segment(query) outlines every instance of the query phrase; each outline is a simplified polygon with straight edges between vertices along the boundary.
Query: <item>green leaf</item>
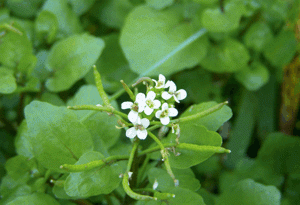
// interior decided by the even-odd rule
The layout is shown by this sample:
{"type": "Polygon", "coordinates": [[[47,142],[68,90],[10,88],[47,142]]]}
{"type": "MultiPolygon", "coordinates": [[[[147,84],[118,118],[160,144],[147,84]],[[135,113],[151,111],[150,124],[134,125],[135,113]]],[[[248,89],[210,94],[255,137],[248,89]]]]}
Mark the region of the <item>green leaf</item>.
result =
{"type": "Polygon", "coordinates": [[[25,107],[25,117],[27,122],[29,135],[30,135],[30,142],[32,146],[34,155],[42,165],[49,169],[59,172],[63,172],[59,167],[63,164],[74,164],[83,153],[93,150],[93,144],[91,135],[85,126],[78,121],[76,115],[71,111],[64,107],[57,107],[47,103],[34,101],[25,107]]]}
{"type": "Polygon", "coordinates": [[[64,38],[71,35],[82,32],[82,28],[79,19],[76,15],[71,9],[68,4],[68,0],[47,0],[44,4],[42,10],[52,12],[56,17],[58,22],[59,28],[57,36],[59,39],[64,38]]]}
{"type": "Polygon", "coordinates": [[[203,12],[201,21],[203,26],[209,31],[212,32],[229,32],[234,30],[238,28],[240,20],[243,14],[246,12],[244,3],[241,1],[237,1],[233,2],[230,2],[226,4],[225,3],[224,11],[226,12],[222,12],[219,7],[213,9],[209,8],[207,9],[203,12]]]}
{"type": "Polygon", "coordinates": [[[50,71],[45,67],[45,62],[49,53],[47,50],[39,50],[39,51],[36,55],[37,59],[37,63],[35,69],[33,71],[32,75],[36,77],[42,81],[44,82],[48,77],[50,75],[50,71]]]}
{"type": "Polygon", "coordinates": [[[196,69],[191,70],[187,70],[176,75],[174,81],[176,84],[178,88],[184,88],[187,92],[188,94],[186,99],[184,99],[184,103],[197,103],[209,101],[215,101],[220,102],[221,100],[221,87],[217,85],[217,84],[213,82],[213,74],[210,72],[203,69],[196,69]]]}
{"type": "MultiPolygon", "coordinates": [[[[118,177],[121,172],[119,165],[117,163],[110,165],[108,165],[100,169],[98,168],[93,169],[93,170],[75,173],[70,173],[65,182],[65,187],[66,193],[70,196],[75,196],[84,198],[101,194],[108,194],[118,187],[121,181],[122,180],[118,177]]],[[[76,165],[88,163],[89,162],[103,159],[105,157],[101,153],[97,152],[88,152],[83,155],[76,164],[76,165]]]]}
{"type": "Polygon", "coordinates": [[[34,159],[30,159],[24,156],[20,155],[11,158],[6,162],[5,167],[6,170],[8,175],[20,183],[24,183],[24,184],[32,177],[31,175],[35,168],[36,171],[36,163],[34,159]]]}
{"type": "Polygon", "coordinates": [[[48,44],[51,44],[55,39],[56,35],[58,31],[59,24],[58,20],[55,15],[51,12],[46,10],[42,10],[44,11],[41,11],[35,21],[35,32],[37,37],[41,42],[45,39],[48,44]]]}
{"type": "Polygon", "coordinates": [[[65,181],[69,174],[65,174],[63,175],[58,179],[54,182],[54,187],[53,185],[52,191],[56,198],[63,199],[72,199],[74,200],[80,198],[78,197],[72,197],[68,195],[67,194],[64,188],[64,185],[65,181]]]}
{"type": "Polygon", "coordinates": [[[281,67],[286,65],[291,61],[295,54],[297,49],[297,43],[294,32],[287,30],[283,30],[271,41],[268,43],[264,50],[264,56],[265,56],[267,60],[269,60],[272,65],[276,66],[281,68],[281,67]]]}
{"type": "MultiPolygon", "coordinates": [[[[181,126],[180,124],[180,134],[179,143],[184,147],[178,146],[175,151],[176,152],[171,152],[169,157],[170,161],[170,165],[178,169],[185,169],[198,164],[204,161],[210,157],[217,152],[222,143],[222,139],[220,135],[213,131],[209,131],[202,125],[198,125],[194,123],[190,122],[191,123],[181,126]]],[[[176,142],[175,138],[177,138],[175,134],[170,133],[166,141],[169,142],[174,143],[176,142]]]]}
{"type": "Polygon", "coordinates": [[[13,93],[16,89],[17,88],[16,79],[15,79],[13,70],[4,67],[0,67],[0,93],[4,94],[8,94],[13,93]]]}
{"type": "Polygon", "coordinates": [[[16,152],[20,155],[22,155],[26,157],[31,158],[33,157],[33,153],[31,144],[30,143],[30,137],[28,134],[28,129],[27,125],[26,120],[23,120],[18,129],[17,135],[15,139],[15,144],[16,152]]]}
{"type": "Polygon", "coordinates": [[[34,17],[38,11],[39,7],[40,7],[44,0],[7,0],[6,2],[6,6],[11,10],[14,15],[24,18],[27,18],[34,17]]]}
{"type": "Polygon", "coordinates": [[[15,68],[18,64],[23,56],[25,55],[32,54],[33,50],[32,45],[30,41],[26,35],[23,28],[21,27],[19,23],[15,22],[13,26],[22,32],[24,33],[21,35],[17,33],[11,31],[7,31],[5,35],[1,37],[0,52],[1,53],[0,58],[0,63],[3,66],[10,68],[15,68]]]}
{"type": "Polygon", "coordinates": [[[243,40],[245,44],[247,47],[259,52],[260,51],[262,51],[267,44],[267,43],[273,39],[273,34],[270,28],[267,23],[263,22],[257,22],[253,24],[252,24],[250,28],[248,29],[243,38],[243,40]]]}
{"type": "Polygon", "coordinates": [[[73,10],[76,14],[80,16],[81,15],[85,13],[92,7],[95,2],[95,0],[84,0],[86,1],[78,0],[69,0],[69,2],[71,5],[73,10]]]}
{"type": "MultiPolygon", "coordinates": [[[[77,111],[73,111],[77,116],[80,122],[86,126],[92,135],[93,141],[94,139],[95,150],[103,153],[103,147],[109,148],[116,143],[120,136],[121,131],[120,129],[116,129],[115,125],[117,125],[117,118],[114,116],[110,116],[105,112],[94,111],[88,110],[79,110],[77,111]]],[[[86,85],[81,87],[74,97],[67,102],[67,106],[82,105],[89,105],[104,104],[97,90],[96,86],[90,85],[86,85]]],[[[118,110],[118,106],[115,100],[110,103],[118,110]]]]}
{"type": "Polygon", "coordinates": [[[118,29],[122,29],[125,19],[130,11],[133,9],[133,4],[128,0],[111,0],[109,1],[96,1],[96,2],[91,11],[96,18],[102,23],[110,27],[118,29]]]}
{"type": "Polygon", "coordinates": [[[257,160],[259,164],[266,167],[270,169],[277,174],[281,174],[285,175],[290,174],[296,174],[300,172],[300,162],[298,156],[300,156],[300,141],[299,137],[295,137],[286,135],[282,133],[273,133],[269,135],[261,148],[258,153],[257,160]]]}
{"type": "Polygon", "coordinates": [[[178,71],[195,66],[197,64],[205,57],[208,44],[207,36],[197,39],[204,34],[205,30],[196,31],[191,24],[185,23],[182,6],[174,6],[164,10],[158,11],[145,6],[138,6],[128,16],[121,33],[120,42],[125,55],[129,62],[131,69],[135,72],[143,76],[146,75],[156,75],[160,74],[169,75],[178,71]]]}
{"type": "Polygon", "coordinates": [[[270,75],[268,70],[264,65],[257,61],[253,62],[252,62],[250,67],[248,66],[244,68],[244,69],[237,73],[235,73],[235,77],[239,82],[245,86],[247,90],[254,91],[258,90],[268,82],[269,78],[270,75]]]}
{"type": "MultiPolygon", "coordinates": [[[[157,190],[161,191],[162,192],[167,192],[171,189],[175,187],[174,185],[174,181],[173,180],[167,172],[168,171],[159,168],[153,167],[148,172],[148,176],[150,184],[151,185],[153,185],[155,181],[156,180],[158,184],[157,190]]],[[[196,191],[200,188],[200,184],[198,180],[196,179],[194,174],[192,170],[190,169],[175,169],[173,168],[172,170],[176,178],[179,182],[179,187],[188,189],[192,191],[196,191]]]]}
{"type": "Polygon", "coordinates": [[[49,103],[56,106],[65,106],[65,104],[63,100],[56,94],[48,92],[44,92],[46,93],[43,93],[40,99],[40,101],[49,103]]]}
{"type": "Polygon", "coordinates": [[[7,176],[2,178],[1,191],[1,198],[0,205],[7,205],[8,203],[8,202],[12,201],[17,198],[17,197],[22,196],[30,195],[32,192],[31,187],[27,185],[23,184],[24,185],[19,185],[9,190],[5,188],[8,188],[3,186],[3,184],[9,183],[12,181],[8,182],[7,179],[8,174],[7,176]]]}
{"type": "Polygon", "coordinates": [[[219,73],[230,72],[236,72],[242,69],[247,66],[249,59],[250,61],[250,56],[247,49],[245,48],[243,44],[234,39],[228,38],[227,39],[220,43],[221,44],[214,45],[209,49],[207,55],[200,63],[201,66],[206,69],[210,71],[219,73]]]}
{"type": "Polygon", "coordinates": [[[246,179],[241,181],[234,186],[230,189],[226,190],[220,197],[216,204],[219,205],[242,205],[240,204],[247,205],[270,205],[268,204],[276,205],[280,205],[280,193],[278,189],[274,186],[266,186],[255,182],[251,179],[246,179]]]}
{"type": "MultiPolygon", "coordinates": [[[[232,117],[232,112],[230,108],[226,105],[220,109],[212,113],[207,116],[190,121],[180,123],[180,128],[186,129],[188,130],[190,126],[198,125],[197,126],[203,125],[209,130],[213,131],[217,131],[220,127],[221,126],[232,117]]],[[[199,113],[204,111],[212,107],[217,105],[217,103],[215,102],[204,102],[206,103],[202,103],[190,106],[180,117],[185,117],[199,113]]]]}
{"type": "Polygon", "coordinates": [[[174,3],[174,0],[146,0],[146,4],[151,7],[155,9],[160,10],[170,6],[174,3]]]}
{"type": "Polygon", "coordinates": [[[26,78],[26,79],[30,78],[30,76],[32,72],[36,65],[37,61],[37,59],[35,55],[31,54],[26,54],[28,55],[23,55],[19,62],[17,67],[17,71],[20,71],[17,74],[21,75],[20,74],[24,75],[26,78]]]}
{"type": "MultiPolygon", "coordinates": [[[[121,79],[129,83],[136,79],[137,75],[133,72],[132,72],[126,59],[119,44],[119,34],[112,34],[104,37],[103,38],[106,46],[103,51],[100,57],[96,63],[97,68],[101,75],[104,88],[110,92],[115,92],[121,88],[122,88],[122,84],[120,82],[121,79]]],[[[90,72],[90,78],[92,78],[92,82],[94,82],[94,76],[92,70],[90,72]]]]}
{"type": "Polygon", "coordinates": [[[33,194],[25,196],[20,196],[18,197],[14,200],[8,203],[7,205],[21,205],[19,204],[26,205],[41,205],[39,204],[48,205],[60,205],[56,200],[49,195],[48,194],[40,193],[33,193],[33,194]]]}
{"type": "Polygon", "coordinates": [[[94,37],[87,34],[82,34],[80,35],[75,35],[58,42],[54,45],[52,47],[45,63],[47,68],[53,72],[53,76],[46,81],[46,87],[51,91],[57,92],[69,89],[74,83],[85,75],[89,71],[100,55],[104,46],[104,42],[99,38],[94,37]]]}

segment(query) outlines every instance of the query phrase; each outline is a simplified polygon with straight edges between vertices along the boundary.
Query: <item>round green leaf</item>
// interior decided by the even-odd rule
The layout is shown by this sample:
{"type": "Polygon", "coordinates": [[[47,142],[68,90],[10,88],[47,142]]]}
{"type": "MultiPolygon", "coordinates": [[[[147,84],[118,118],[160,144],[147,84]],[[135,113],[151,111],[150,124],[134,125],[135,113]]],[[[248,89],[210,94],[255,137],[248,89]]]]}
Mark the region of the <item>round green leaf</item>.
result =
{"type": "Polygon", "coordinates": [[[229,32],[233,30],[238,28],[241,16],[246,12],[244,3],[240,1],[234,1],[236,2],[232,2],[225,4],[224,11],[226,12],[222,12],[219,7],[213,9],[209,8],[207,9],[203,12],[201,21],[203,26],[209,31],[212,32],[229,32]]]}
{"type": "MultiPolygon", "coordinates": [[[[191,122],[189,126],[180,126],[180,131],[181,129],[179,141],[181,145],[185,145],[182,147],[178,146],[174,152],[169,152],[170,165],[178,169],[185,169],[198,164],[204,161],[218,151],[222,143],[222,139],[220,135],[213,131],[208,131],[205,127],[201,125],[197,125],[191,122]]],[[[170,133],[166,141],[174,143],[176,142],[175,138],[176,138],[175,134],[170,133]]]]}
{"type": "MultiPolygon", "coordinates": [[[[118,187],[122,179],[118,177],[121,172],[119,165],[116,163],[111,165],[108,165],[100,169],[98,168],[93,169],[93,170],[75,173],[70,173],[65,182],[65,190],[68,195],[71,196],[81,197],[84,198],[101,194],[108,194],[118,187]]],[[[101,153],[97,152],[88,152],[82,156],[76,164],[84,164],[89,162],[103,159],[105,157],[101,153]]]]}
{"type": "Polygon", "coordinates": [[[59,167],[63,164],[74,164],[83,153],[93,150],[93,144],[91,135],[85,126],[78,121],[76,114],[72,111],[64,107],[57,107],[47,103],[34,101],[25,107],[25,117],[27,122],[31,145],[32,145],[34,155],[42,165],[49,169],[59,172],[63,172],[59,167]]]}
{"type": "Polygon", "coordinates": [[[1,53],[0,58],[0,63],[4,66],[10,68],[15,68],[19,63],[21,59],[24,55],[32,54],[33,51],[32,44],[28,38],[24,30],[20,25],[20,21],[17,22],[19,23],[15,22],[14,23],[13,27],[17,28],[18,30],[22,32],[22,36],[18,33],[10,31],[5,33],[5,35],[1,37],[0,52],[1,53]]]}
{"type": "MultiPolygon", "coordinates": [[[[106,45],[100,57],[96,63],[97,68],[101,75],[104,88],[110,92],[115,92],[122,88],[122,84],[120,82],[121,79],[128,83],[132,82],[133,80],[137,78],[137,75],[130,69],[129,64],[125,57],[119,44],[119,34],[113,34],[103,37],[103,39],[106,45]]],[[[94,81],[94,76],[92,70],[90,71],[92,80],[94,81]]]]}
{"type": "Polygon", "coordinates": [[[44,4],[42,10],[51,12],[56,16],[58,23],[59,28],[57,36],[59,39],[64,38],[71,35],[82,32],[82,27],[80,23],[79,19],[75,13],[72,10],[68,4],[68,0],[47,0],[44,4]]]}
{"type": "Polygon", "coordinates": [[[58,203],[54,198],[53,199],[50,195],[42,193],[33,193],[33,194],[25,196],[20,196],[18,197],[14,200],[6,204],[9,205],[21,205],[19,204],[26,205],[42,205],[40,204],[47,205],[60,205],[59,201],[58,203]]]}
{"type": "Polygon", "coordinates": [[[15,79],[13,70],[4,67],[0,67],[0,93],[4,94],[8,94],[13,93],[16,89],[17,88],[16,79],[15,79]]]}
{"type": "MultiPolygon", "coordinates": [[[[109,116],[106,112],[93,111],[89,110],[77,110],[79,111],[74,111],[81,123],[85,125],[88,129],[92,135],[96,151],[101,151],[103,154],[103,146],[108,148],[115,144],[118,139],[119,139],[121,131],[120,129],[116,129],[115,125],[117,125],[117,118],[113,116],[109,116]]],[[[104,104],[97,90],[96,86],[90,85],[86,85],[81,87],[74,97],[67,102],[67,106],[82,105],[89,105],[104,104]]],[[[116,101],[111,101],[112,105],[118,110],[118,106],[116,101]]]]}
{"type": "Polygon", "coordinates": [[[201,66],[207,70],[219,73],[230,72],[236,72],[247,66],[249,59],[250,61],[250,56],[247,49],[245,48],[243,44],[242,44],[236,40],[228,38],[220,44],[214,45],[209,49],[207,55],[200,63],[201,66]]]}
{"type": "Polygon", "coordinates": [[[35,16],[39,8],[43,2],[43,0],[7,0],[6,2],[6,6],[11,10],[14,15],[24,18],[28,18],[33,17],[35,16]]]}
{"type": "Polygon", "coordinates": [[[281,67],[287,64],[291,61],[295,54],[297,49],[297,43],[294,32],[287,30],[283,30],[271,41],[268,43],[264,50],[264,55],[274,66],[281,67]]]}
{"type": "Polygon", "coordinates": [[[46,10],[42,10],[44,11],[41,11],[35,21],[35,32],[40,41],[42,41],[45,39],[48,44],[52,43],[55,39],[56,35],[58,31],[58,21],[56,17],[52,12],[46,10]]]}
{"type": "Polygon", "coordinates": [[[95,0],[83,0],[85,1],[79,0],[69,0],[69,2],[71,5],[73,10],[77,15],[81,15],[85,13],[92,7],[95,2],[95,0]]]}
{"type": "Polygon", "coordinates": [[[280,205],[280,200],[281,196],[279,190],[274,186],[267,186],[257,183],[251,179],[246,179],[239,182],[234,186],[230,189],[230,188],[225,191],[220,197],[216,204],[219,205],[242,205],[240,204],[247,205],[280,205]]]}
{"type": "Polygon", "coordinates": [[[158,11],[145,6],[138,6],[128,16],[121,33],[120,42],[125,55],[129,62],[131,69],[135,72],[141,75],[156,75],[160,74],[169,75],[175,72],[194,66],[205,57],[208,45],[208,41],[206,36],[196,40],[193,43],[185,45],[180,48],[180,51],[175,54],[171,54],[180,44],[184,42],[196,32],[191,24],[185,23],[182,6],[174,6],[166,9],[158,11]],[[159,64],[166,59],[168,59],[161,64],[159,64]]]}
{"type": "Polygon", "coordinates": [[[16,152],[20,155],[27,156],[25,157],[31,158],[33,157],[33,153],[32,148],[30,142],[30,137],[28,134],[28,129],[27,125],[26,120],[23,120],[18,129],[17,135],[15,139],[15,144],[16,152]]]}
{"type": "Polygon", "coordinates": [[[89,71],[100,55],[104,47],[104,43],[102,39],[91,36],[87,34],[82,34],[80,35],[74,35],[59,42],[53,45],[47,58],[45,63],[47,68],[52,71],[53,76],[46,81],[46,87],[51,91],[57,92],[69,89],[74,83],[85,75],[89,71]]]}
{"type": "MultiPolygon", "coordinates": [[[[193,124],[198,126],[203,125],[209,130],[213,131],[217,131],[220,127],[221,126],[232,117],[232,112],[230,108],[226,105],[220,109],[204,117],[196,119],[191,121],[183,122],[180,123],[180,128],[188,130],[189,128],[193,126],[193,124]]],[[[215,102],[204,102],[206,103],[202,103],[190,106],[180,117],[185,117],[199,113],[209,109],[218,104],[215,102]]],[[[180,136],[184,138],[186,137],[182,136],[180,136]]]]}
{"type": "Polygon", "coordinates": [[[250,67],[248,66],[239,72],[235,74],[236,79],[247,88],[247,90],[253,91],[257,90],[267,83],[270,75],[268,69],[263,65],[259,62],[252,62],[251,66],[250,67]]]}
{"type": "Polygon", "coordinates": [[[273,39],[273,34],[270,28],[267,23],[263,22],[257,22],[253,24],[252,25],[249,29],[248,29],[243,38],[243,40],[246,46],[255,50],[256,51],[262,51],[263,49],[267,44],[267,43],[273,39]]]}
{"type": "Polygon", "coordinates": [[[174,0],[146,0],[147,5],[153,8],[158,10],[163,9],[167,7],[172,5],[174,2],[174,0]]]}

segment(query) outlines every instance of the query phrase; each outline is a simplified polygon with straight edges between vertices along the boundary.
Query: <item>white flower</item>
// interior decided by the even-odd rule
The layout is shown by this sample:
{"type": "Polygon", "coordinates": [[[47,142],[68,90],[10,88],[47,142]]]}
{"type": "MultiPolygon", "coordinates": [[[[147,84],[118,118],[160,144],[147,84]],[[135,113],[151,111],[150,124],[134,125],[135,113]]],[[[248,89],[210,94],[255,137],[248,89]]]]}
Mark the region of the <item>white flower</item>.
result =
{"type": "Polygon", "coordinates": [[[178,103],[179,103],[179,100],[182,100],[186,98],[187,94],[187,92],[183,89],[181,89],[177,91],[175,90],[177,89],[175,83],[172,81],[168,81],[165,86],[165,88],[169,87],[169,91],[168,92],[164,91],[162,94],[162,98],[166,100],[170,99],[173,95],[175,101],[178,103]]]}
{"type": "Polygon", "coordinates": [[[126,131],[126,135],[127,137],[132,139],[133,138],[136,136],[140,139],[142,140],[146,139],[147,135],[147,131],[146,128],[150,125],[150,121],[147,119],[145,118],[141,119],[138,115],[137,120],[137,121],[133,123],[134,125],[135,126],[130,128],[126,131]]]}
{"type": "Polygon", "coordinates": [[[150,115],[153,111],[154,109],[158,109],[161,105],[161,102],[158,100],[154,100],[156,95],[155,92],[151,91],[149,92],[148,92],[146,100],[146,106],[144,110],[144,112],[146,115],[150,115]]]}
{"type": "Polygon", "coordinates": [[[138,116],[138,112],[139,113],[143,112],[146,105],[146,101],[145,94],[141,93],[138,93],[136,97],[136,99],[134,103],[133,103],[129,101],[124,102],[121,104],[121,108],[124,109],[131,109],[131,110],[128,115],[128,117],[129,121],[133,123],[137,121],[138,116]]]}
{"type": "Polygon", "coordinates": [[[165,88],[165,83],[166,79],[164,75],[160,74],[159,75],[159,80],[157,81],[153,79],[152,79],[155,83],[156,84],[155,88],[160,89],[161,88],[165,88]]]}
{"type": "Polygon", "coordinates": [[[169,116],[170,117],[174,117],[177,116],[178,112],[177,109],[173,108],[169,108],[167,103],[164,103],[162,106],[162,110],[157,111],[155,115],[158,119],[159,118],[162,124],[165,125],[169,124],[170,120],[169,116]]]}

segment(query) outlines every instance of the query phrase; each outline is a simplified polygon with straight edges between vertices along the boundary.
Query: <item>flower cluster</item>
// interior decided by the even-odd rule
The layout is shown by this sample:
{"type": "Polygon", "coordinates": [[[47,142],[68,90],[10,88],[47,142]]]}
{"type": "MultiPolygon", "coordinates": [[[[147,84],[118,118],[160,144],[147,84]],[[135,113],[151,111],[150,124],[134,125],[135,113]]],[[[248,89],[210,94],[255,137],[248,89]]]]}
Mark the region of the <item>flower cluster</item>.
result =
{"type": "Polygon", "coordinates": [[[153,79],[155,83],[155,87],[148,87],[146,96],[144,93],[138,93],[135,98],[134,102],[127,101],[122,103],[121,106],[122,109],[130,109],[128,116],[128,120],[133,123],[134,126],[130,128],[126,131],[126,136],[133,139],[136,135],[140,139],[145,139],[147,135],[147,131],[146,128],[150,125],[150,121],[154,116],[160,120],[161,124],[166,125],[170,124],[170,117],[174,117],[178,115],[178,112],[176,108],[174,108],[174,102],[180,103],[178,101],[185,99],[187,95],[186,91],[182,89],[177,91],[176,84],[172,81],[166,81],[166,77],[161,74],[159,76],[159,80],[157,81],[153,79]],[[166,88],[170,89],[167,91],[163,90],[166,88]]]}

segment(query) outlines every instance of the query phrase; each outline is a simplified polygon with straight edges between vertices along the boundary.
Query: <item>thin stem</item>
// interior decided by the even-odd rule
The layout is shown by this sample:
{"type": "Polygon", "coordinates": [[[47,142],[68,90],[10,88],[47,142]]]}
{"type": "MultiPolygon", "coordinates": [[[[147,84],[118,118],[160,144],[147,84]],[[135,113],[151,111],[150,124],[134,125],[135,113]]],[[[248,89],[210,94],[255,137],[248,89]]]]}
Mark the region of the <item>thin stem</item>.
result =
{"type": "Polygon", "coordinates": [[[178,181],[175,177],[174,173],[173,173],[170,165],[167,150],[166,152],[165,148],[161,142],[154,134],[149,131],[148,132],[149,136],[158,144],[161,150],[161,154],[168,173],[173,180],[176,187],[178,185],[178,181]]]}
{"type": "Polygon", "coordinates": [[[147,127],[147,131],[151,131],[161,127],[162,125],[157,124],[157,125],[152,126],[148,128],[147,127]]]}
{"type": "Polygon", "coordinates": [[[125,171],[129,172],[130,172],[130,171],[133,161],[135,154],[136,151],[139,144],[139,139],[136,139],[134,142],[133,148],[132,148],[130,156],[128,162],[127,166],[127,170],[125,171]]]}
{"type": "Polygon", "coordinates": [[[70,106],[66,107],[69,109],[78,110],[90,110],[103,111],[115,114],[116,115],[118,115],[125,119],[129,118],[128,117],[126,114],[116,110],[114,108],[110,107],[103,106],[87,105],[78,105],[76,106],[70,106]]]}
{"type": "Polygon", "coordinates": [[[171,120],[172,123],[175,123],[184,122],[200,118],[204,117],[221,109],[224,105],[228,104],[228,101],[224,101],[226,102],[221,103],[210,108],[202,112],[200,112],[196,114],[185,117],[180,118],[175,120],[171,120]]]}
{"type": "MultiPolygon", "coordinates": [[[[139,156],[140,156],[154,152],[161,150],[161,147],[159,146],[154,146],[156,147],[149,148],[140,152],[138,155],[139,156]]],[[[166,148],[172,147],[176,147],[177,145],[177,143],[166,143],[168,144],[164,144],[162,145],[166,148]]]]}
{"type": "Polygon", "coordinates": [[[122,80],[119,82],[121,82],[124,89],[128,94],[132,101],[134,102],[136,97],[135,96],[131,90],[130,89],[128,85],[122,80]]]}

